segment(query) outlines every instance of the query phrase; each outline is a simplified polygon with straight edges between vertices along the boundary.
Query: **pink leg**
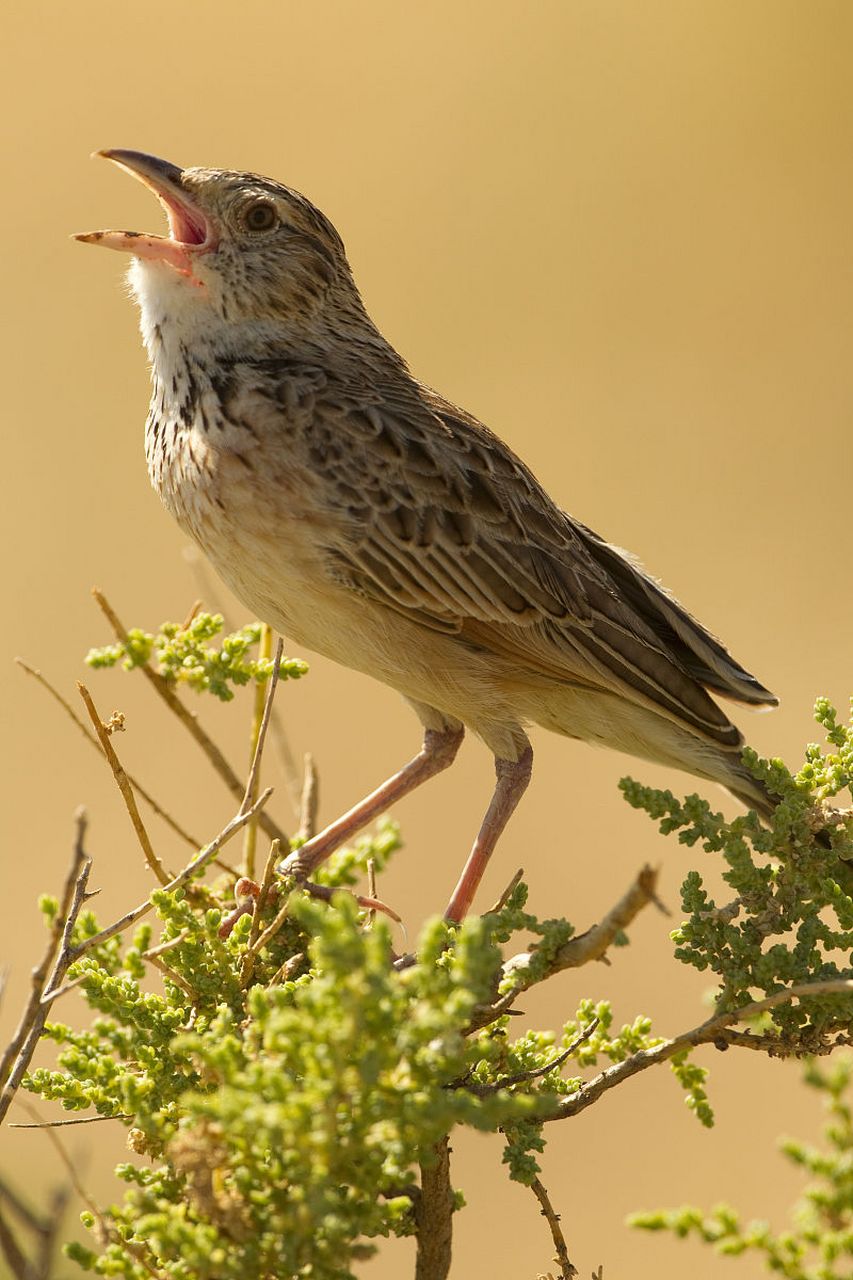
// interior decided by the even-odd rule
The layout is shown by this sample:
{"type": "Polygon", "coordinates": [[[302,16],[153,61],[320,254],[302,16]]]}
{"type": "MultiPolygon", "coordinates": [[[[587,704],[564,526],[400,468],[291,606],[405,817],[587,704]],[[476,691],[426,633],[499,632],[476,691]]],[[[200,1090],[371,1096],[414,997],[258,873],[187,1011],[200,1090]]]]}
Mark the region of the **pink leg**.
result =
{"type": "Polygon", "coordinates": [[[456,755],[464,735],[464,728],[440,730],[426,729],[421,751],[399,771],[388,779],[377,789],[293,853],[280,866],[281,872],[305,879],[327,858],[373,820],[387,811],[390,806],[429,779],[450,766],[456,755]]]}
{"type": "Polygon", "coordinates": [[[445,912],[445,919],[456,924],[463,920],[470,907],[491,855],[503,830],[529,783],[532,771],[532,749],[529,743],[516,761],[496,758],[497,784],[476,840],[445,912]]]}

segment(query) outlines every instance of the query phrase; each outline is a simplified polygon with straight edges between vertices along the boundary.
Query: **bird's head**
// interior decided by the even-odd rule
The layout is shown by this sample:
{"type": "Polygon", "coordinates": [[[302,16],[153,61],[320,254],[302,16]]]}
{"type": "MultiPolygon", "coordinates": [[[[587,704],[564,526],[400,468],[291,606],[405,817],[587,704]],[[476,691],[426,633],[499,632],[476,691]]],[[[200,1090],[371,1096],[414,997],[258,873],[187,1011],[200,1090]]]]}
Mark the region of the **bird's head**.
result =
{"type": "Polygon", "coordinates": [[[328,219],[300,193],[257,174],[201,168],[182,169],[162,159],[131,150],[108,150],[97,153],[141,180],[158,198],[168,218],[168,236],[110,230],[79,234],[76,239],[133,254],[130,283],[143,311],[143,322],[160,323],[163,315],[182,326],[258,323],[262,326],[281,324],[306,331],[328,327],[329,319],[354,312],[365,315],[349,269],[342,240],[328,219]]]}

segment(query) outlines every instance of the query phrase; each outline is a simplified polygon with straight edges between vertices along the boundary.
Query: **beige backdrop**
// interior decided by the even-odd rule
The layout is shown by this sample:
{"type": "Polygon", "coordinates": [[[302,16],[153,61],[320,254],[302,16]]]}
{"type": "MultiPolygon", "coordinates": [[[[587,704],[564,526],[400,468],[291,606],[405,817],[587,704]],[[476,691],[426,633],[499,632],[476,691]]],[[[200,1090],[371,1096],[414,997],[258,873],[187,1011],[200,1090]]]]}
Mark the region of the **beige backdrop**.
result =
{"type": "MultiPolygon", "coordinates": [[[[631,548],[783,698],[778,713],[744,719],[752,743],[795,762],[814,731],[809,708],[819,692],[844,703],[851,686],[849,560],[853,327],[851,6],[839,3],[475,2],[167,4],[151,0],[136,8],[39,2],[6,9],[3,87],[4,406],[2,704],[4,708],[2,961],[13,970],[2,1014],[11,1023],[40,942],[34,897],[57,886],[67,858],[74,806],[86,802],[104,916],[143,896],[149,884],[110,778],[73,728],[11,663],[19,652],[71,692],[86,648],[109,637],[87,591],[99,583],[127,621],[147,626],[183,614],[198,590],[180,535],[149,490],[141,448],[148,379],[118,257],[69,242],[69,232],[113,225],[158,230],[159,210],[142,189],[87,154],[105,145],[145,149],[177,162],[259,169],[306,191],[340,227],[370,310],[419,375],[476,413],[522,452],[561,503],[616,542],[631,548]]],[[[665,1069],[636,1079],[552,1137],[543,1170],[583,1277],[602,1261],[608,1277],[760,1275],[757,1262],[725,1263],[700,1247],[631,1233],[622,1224],[630,1209],[726,1199],[779,1225],[799,1182],[774,1153],[776,1134],[813,1131],[818,1106],[799,1089],[797,1067],[706,1050],[718,1128],[701,1131],[665,1069]]],[[[621,892],[644,859],[663,863],[663,896],[678,916],[678,883],[696,860],[620,801],[615,783],[629,767],[648,780],[690,789],[681,777],[538,733],[535,782],[496,856],[481,899],[491,901],[517,864],[525,864],[535,908],[589,924],[621,892]]],[[[313,657],[310,679],[282,690],[280,705],[296,752],[315,751],[328,820],[415,749],[419,727],[393,693],[313,657]]],[[[409,846],[381,887],[414,930],[443,904],[488,797],[492,762],[470,741],[453,771],[398,808],[409,846]]],[[[523,1280],[548,1269],[551,1246],[531,1195],[505,1178],[498,1139],[458,1138],[456,1176],[472,1207],[459,1217],[454,1275],[523,1280]]],[[[611,966],[560,978],[525,1003],[532,1018],[556,1027],[585,995],[612,997],[618,1021],[645,1010],[664,1034],[702,1019],[703,977],[672,965],[667,920],[649,912],[611,966]]],[[[90,680],[101,709],[127,712],[121,755],[204,838],[231,815],[230,799],[136,679],[96,674],[90,680]]],[[[4,1134],[0,1163],[37,1192],[57,1176],[42,1134],[4,1134]]],[[[88,1183],[104,1199],[119,1192],[105,1168],[124,1155],[120,1129],[70,1130],[73,1151],[90,1151],[88,1183]]],[[[363,1270],[366,1280],[410,1275],[410,1244],[398,1242],[363,1270]]],[[[201,708],[239,763],[245,754],[245,719],[201,708]]],[[[175,842],[151,820],[163,855],[178,858],[175,842]]],[[[293,820],[276,770],[278,816],[293,820]]]]}

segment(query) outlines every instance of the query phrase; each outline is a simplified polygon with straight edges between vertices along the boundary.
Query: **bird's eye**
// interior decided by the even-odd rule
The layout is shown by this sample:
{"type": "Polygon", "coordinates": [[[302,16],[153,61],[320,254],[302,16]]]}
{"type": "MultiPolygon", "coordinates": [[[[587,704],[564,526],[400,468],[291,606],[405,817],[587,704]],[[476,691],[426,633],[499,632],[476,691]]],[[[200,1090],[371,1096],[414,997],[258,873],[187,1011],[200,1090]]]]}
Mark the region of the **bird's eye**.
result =
{"type": "Polygon", "coordinates": [[[250,205],[243,214],[243,221],[246,228],[254,232],[262,232],[271,230],[277,223],[278,219],[275,207],[271,202],[264,200],[258,200],[250,205]]]}

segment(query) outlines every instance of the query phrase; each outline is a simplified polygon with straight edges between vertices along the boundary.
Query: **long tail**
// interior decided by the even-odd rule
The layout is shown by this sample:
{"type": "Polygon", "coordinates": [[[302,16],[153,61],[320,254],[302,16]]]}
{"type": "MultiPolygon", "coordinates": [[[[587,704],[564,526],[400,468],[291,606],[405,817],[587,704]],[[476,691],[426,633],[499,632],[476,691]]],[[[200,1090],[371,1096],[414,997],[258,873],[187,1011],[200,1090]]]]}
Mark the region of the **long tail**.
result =
{"type": "Polygon", "coordinates": [[[738,771],[738,778],[726,784],[731,793],[749,809],[754,809],[763,819],[768,820],[772,817],[780,797],[771,792],[764,782],[753,777],[742,766],[738,771]]]}

